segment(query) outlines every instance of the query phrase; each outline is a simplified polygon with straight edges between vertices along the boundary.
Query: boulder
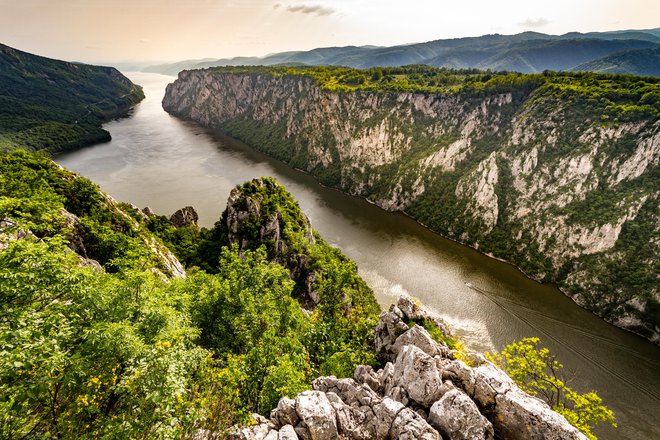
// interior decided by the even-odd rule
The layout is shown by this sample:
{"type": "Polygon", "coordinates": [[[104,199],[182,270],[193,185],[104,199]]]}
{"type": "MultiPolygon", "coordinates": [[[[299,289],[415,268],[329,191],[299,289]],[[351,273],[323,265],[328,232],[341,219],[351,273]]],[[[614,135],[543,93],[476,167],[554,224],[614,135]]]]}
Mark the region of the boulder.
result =
{"type": "Polygon", "coordinates": [[[453,389],[444,394],[439,401],[435,402],[430,408],[428,422],[442,434],[443,438],[451,440],[491,440],[495,437],[492,425],[480,412],[476,404],[466,395],[457,389],[453,389]]]}
{"type": "Polygon", "coordinates": [[[564,417],[549,408],[547,404],[539,399],[529,395],[517,388],[502,394],[497,395],[494,410],[493,424],[502,437],[513,440],[587,440],[587,437],[574,427],[568,423],[564,417]]]}
{"type": "Polygon", "coordinates": [[[282,397],[278,403],[277,407],[271,411],[270,418],[276,426],[280,426],[289,425],[296,426],[300,419],[296,411],[296,402],[290,398],[282,397]]]}
{"type": "Polygon", "coordinates": [[[401,350],[401,349],[407,345],[413,345],[420,349],[430,356],[442,355],[439,344],[435,342],[426,329],[418,325],[414,325],[413,327],[406,331],[397,338],[391,348],[391,352],[397,355],[401,350]]]}
{"type": "Polygon", "coordinates": [[[258,414],[253,414],[252,417],[254,421],[254,424],[248,427],[236,428],[229,432],[227,438],[230,440],[277,440],[278,433],[274,424],[264,417],[258,414]]]}
{"type": "Polygon", "coordinates": [[[197,227],[197,222],[199,219],[198,213],[196,211],[192,206],[188,206],[183,208],[176,211],[170,218],[170,223],[176,228],[192,226],[197,227]]]}
{"type": "Polygon", "coordinates": [[[399,336],[410,328],[404,321],[404,316],[400,309],[393,304],[388,311],[381,313],[378,323],[374,331],[374,341],[376,350],[382,353],[391,360],[395,359],[396,355],[392,353],[391,348],[399,336]]]}
{"type": "Polygon", "coordinates": [[[391,439],[406,440],[442,440],[440,434],[427,423],[420,415],[408,408],[403,408],[397,415],[394,420],[390,429],[389,435],[391,439]]]}
{"type": "Polygon", "coordinates": [[[296,411],[301,420],[301,431],[296,430],[297,434],[305,440],[330,440],[338,438],[338,432],[335,412],[325,393],[318,391],[305,391],[297,396],[295,402],[296,411]]]}
{"type": "Polygon", "coordinates": [[[280,428],[278,435],[278,440],[298,440],[298,437],[293,426],[291,425],[285,425],[280,428]]]}
{"type": "Polygon", "coordinates": [[[397,357],[394,367],[393,377],[392,381],[395,386],[390,390],[386,390],[386,394],[389,398],[395,396],[398,388],[405,390],[409,399],[414,402],[427,408],[440,398],[444,389],[442,381],[442,375],[435,360],[419,348],[413,345],[407,345],[402,348],[397,357]]]}

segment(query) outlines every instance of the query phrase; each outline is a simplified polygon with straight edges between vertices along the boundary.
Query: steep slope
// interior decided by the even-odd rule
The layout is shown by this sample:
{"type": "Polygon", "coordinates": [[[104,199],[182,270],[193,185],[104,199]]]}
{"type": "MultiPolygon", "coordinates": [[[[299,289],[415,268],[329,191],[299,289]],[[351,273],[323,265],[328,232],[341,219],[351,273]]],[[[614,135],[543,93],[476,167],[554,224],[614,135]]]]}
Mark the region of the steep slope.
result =
{"type": "Polygon", "coordinates": [[[627,51],[587,62],[572,69],[574,71],[589,71],[601,73],[614,73],[619,74],[626,73],[647,76],[660,76],[660,47],[655,48],[627,51]]]}
{"type": "Polygon", "coordinates": [[[181,264],[168,248],[142,224],[144,219],[134,207],[117,202],[88,180],[57,165],[44,155],[31,155],[20,150],[9,154],[0,154],[0,220],[3,224],[3,231],[0,235],[0,249],[4,249],[16,234],[47,242],[57,237],[64,239],[83,265],[114,272],[135,267],[173,277],[184,277],[185,272],[181,264]]]}
{"type": "Polygon", "coordinates": [[[380,66],[400,66],[412,64],[424,64],[438,67],[461,68],[474,68],[528,72],[540,72],[546,70],[567,70],[586,62],[622,51],[656,47],[660,42],[660,38],[650,30],[646,31],[594,32],[585,34],[574,32],[559,36],[528,32],[512,35],[487,35],[476,37],[449,39],[387,47],[355,46],[322,48],[305,51],[284,52],[261,57],[241,57],[213,60],[193,60],[165,65],[151,66],[145,71],[175,75],[183,69],[197,69],[220,66],[259,65],[329,65],[365,68],[380,66]]]}
{"type": "Polygon", "coordinates": [[[142,89],[134,84],[114,68],[70,63],[33,55],[0,44],[0,151],[8,151],[16,148],[43,149],[53,152],[75,148],[110,139],[110,134],[101,128],[101,124],[111,119],[125,115],[132,105],[144,98],[142,89]]]}
{"type": "Polygon", "coordinates": [[[525,273],[538,280],[558,283],[575,301],[618,326],[631,330],[660,343],[660,325],[657,254],[660,250],[657,183],[660,146],[659,81],[648,78],[600,76],[591,74],[509,75],[456,74],[430,70],[426,76],[417,68],[369,84],[377,71],[266,69],[185,71],[168,88],[162,105],[171,113],[223,131],[316,176],[323,183],[369,199],[385,209],[404,211],[439,233],[519,265],[525,273]],[[451,84],[445,88],[413,85],[413,81],[427,81],[435,76],[451,84]]]}

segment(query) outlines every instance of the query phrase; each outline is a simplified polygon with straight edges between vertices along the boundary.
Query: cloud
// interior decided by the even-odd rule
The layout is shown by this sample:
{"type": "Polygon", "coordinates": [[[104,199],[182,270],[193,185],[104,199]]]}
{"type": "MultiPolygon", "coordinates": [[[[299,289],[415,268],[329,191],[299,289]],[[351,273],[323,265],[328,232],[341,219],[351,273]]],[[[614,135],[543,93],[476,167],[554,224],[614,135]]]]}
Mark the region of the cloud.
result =
{"type": "MultiPolygon", "coordinates": [[[[328,16],[333,14],[337,12],[337,11],[329,7],[321,5],[290,5],[285,8],[287,12],[295,13],[299,13],[312,15],[323,16],[328,16]]],[[[277,9],[283,6],[279,3],[274,5],[274,8],[277,9]]]]}
{"type": "Polygon", "coordinates": [[[139,41],[140,43],[145,44],[149,43],[152,41],[149,39],[145,38],[141,38],[139,41]]]}
{"type": "Polygon", "coordinates": [[[543,17],[540,17],[536,19],[528,18],[522,22],[519,23],[519,25],[529,28],[537,28],[542,27],[550,23],[551,22],[547,19],[543,17]]]}

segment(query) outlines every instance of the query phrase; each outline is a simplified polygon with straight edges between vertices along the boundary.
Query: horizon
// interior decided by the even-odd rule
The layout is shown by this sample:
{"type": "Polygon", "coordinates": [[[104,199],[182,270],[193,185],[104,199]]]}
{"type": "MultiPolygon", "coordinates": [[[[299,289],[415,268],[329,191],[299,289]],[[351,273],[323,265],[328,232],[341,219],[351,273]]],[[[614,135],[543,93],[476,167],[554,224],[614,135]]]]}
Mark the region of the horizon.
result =
{"type": "Polygon", "coordinates": [[[377,2],[373,0],[333,0],[319,1],[297,0],[190,0],[186,2],[147,0],[98,0],[90,1],[62,0],[55,4],[46,0],[27,0],[18,4],[12,1],[0,0],[3,12],[0,22],[0,42],[16,49],[46,57],[93,64],[132,63],[167,63],[208,58],[261,57],[276,53],[306,51],[324,47],[367,46],[389,47],[434,41],[496,34],[513,35],[529,31],[558,36],[575,31],[581,33],[657,29],[660,24],[653,18],[660,17],[660,3],[644,0],[621,1],[617,0],[586,1],[558,0],[553,4],[530,4],[517,0],[507,0],[495,3],[482,0],[448,6],[437,0],[413,0],[404,4],[397,2],[377,2]]]}

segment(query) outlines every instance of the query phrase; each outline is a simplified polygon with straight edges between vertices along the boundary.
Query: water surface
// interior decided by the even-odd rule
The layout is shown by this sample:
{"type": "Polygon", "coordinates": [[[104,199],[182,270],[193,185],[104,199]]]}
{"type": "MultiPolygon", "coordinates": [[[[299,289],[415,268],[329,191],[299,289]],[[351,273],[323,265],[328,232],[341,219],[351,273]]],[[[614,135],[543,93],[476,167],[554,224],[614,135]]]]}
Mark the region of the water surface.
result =
{"type": "Polygon", "coordinates": [[[364,201],[321,186],[310,177],[232,140],[188,122],[180,121],[164,112],[160,104],[166,84],[175,78],[155,74],[137,73],[128,75],[133,81],[144,86],[147,99],[137,106],[131,117],[104,125],[114,137],[112,141],[60,156],[56,159],[60,164],[93,180],[115,198],[168,215],[184,206],[193,205],[199,213],[201,226],[210,226],[218,219],[234,186],[254,177],[273,176],[293,194],[318,231],[329,241],[358,263],[360,274],[374,290],[381,305],[386,308],[401,292],[410,293],[444,316],[469,347],[480,351],[500,349],[510,341],[537,335],[575,375],[572,385],[580,391],[595,390],[616,413],[620,429],[598,429],[601,439],[660,439],[660,348],[634,335],[612,326],[576,305],[553,286],[539,284],[527,278],[513,267],[434,234],[404,215],[388,213],[364,201]]]}

